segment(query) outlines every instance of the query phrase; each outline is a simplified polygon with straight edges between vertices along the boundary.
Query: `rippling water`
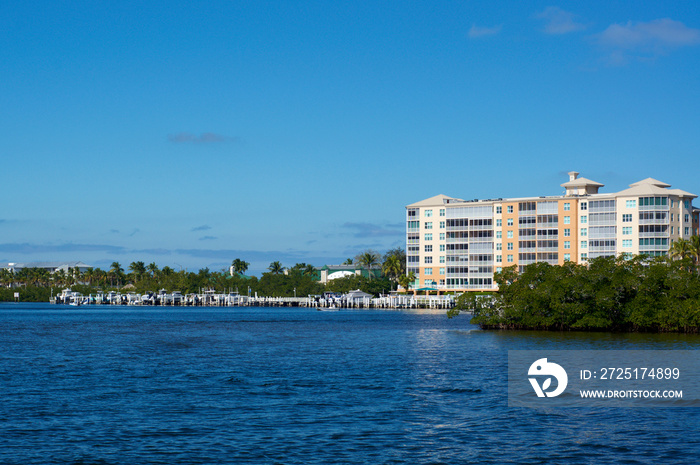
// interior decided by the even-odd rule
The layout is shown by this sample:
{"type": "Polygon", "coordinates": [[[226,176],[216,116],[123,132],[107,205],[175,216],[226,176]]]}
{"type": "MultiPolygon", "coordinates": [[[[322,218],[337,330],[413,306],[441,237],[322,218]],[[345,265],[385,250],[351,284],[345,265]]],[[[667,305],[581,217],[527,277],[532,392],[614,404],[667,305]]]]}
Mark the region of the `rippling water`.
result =
{"type": "Polygon", "coordinates": [[[700,453],[699,408],[538,410],[507,408],[507,350],[512,349],[619,349],[630,348],[699,349],[700,337],[677,335],[624,335],[587,333],[485,332],[469,324],[466,315],[449,321],[442,312],[357,311],[319,312],[308,309],[251,308],[217,309],[50,306],[46,304],[0,304],[0,464],[110,464],[319,463],[366,464],[515,463],[519,464],[624,463],[628,464],[697,463],[700,453]]]}

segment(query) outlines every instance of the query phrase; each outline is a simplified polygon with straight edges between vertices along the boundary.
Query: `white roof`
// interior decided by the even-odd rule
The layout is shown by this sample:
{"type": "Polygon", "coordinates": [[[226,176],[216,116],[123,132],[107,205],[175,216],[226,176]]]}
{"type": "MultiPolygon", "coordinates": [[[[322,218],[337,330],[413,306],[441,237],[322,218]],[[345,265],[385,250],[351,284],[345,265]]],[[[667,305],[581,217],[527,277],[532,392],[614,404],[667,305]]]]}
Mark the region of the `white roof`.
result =
{"type": "Polygon", "coordinates": [[[419,207],[440,206],[446,204],[446,200],[463,200],[460,199],[449,197],[443,194],[442,194],[408,205],[407,207],[419,207]]]}

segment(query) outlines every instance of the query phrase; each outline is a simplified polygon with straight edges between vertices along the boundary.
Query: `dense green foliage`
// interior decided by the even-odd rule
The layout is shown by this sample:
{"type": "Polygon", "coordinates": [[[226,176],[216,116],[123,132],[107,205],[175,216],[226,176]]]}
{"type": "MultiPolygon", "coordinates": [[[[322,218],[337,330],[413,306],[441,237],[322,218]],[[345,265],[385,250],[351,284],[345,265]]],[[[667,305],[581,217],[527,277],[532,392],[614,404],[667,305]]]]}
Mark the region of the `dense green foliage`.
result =
{"type": "Polygon", "coordinates": [[[700,280],[692,259],[670,260],[664,257],[652,258],[642,256],[627,260],[622,258],[604,257],[592,259],[587,267],[570,262],[560,266],[537,263],[527,266],[521,274],[515,267],[506,268],[495,277],[500,290],[488,299],[468,294],[460,297],[455,314],[461,309],[472,309],[474,313],[472,322],[485,328],[518,329],[639,331],[660,331],[697,332],[700,327],[700,280]]]}
{"type": "Polygon", "coordinates": [[[164,289],[168,292],[197,293],[211,289],[221,293],[236,291],[243,295],[255,295],[271,297],[286,297],[316,295],[329,291],[344,293],[356,289],[376,295],[396,289],[397,273],[402,273],[402,268],[398,267],[396,257],[405,256],[402,249],[394,249],[386,253],[383,263],[379,261],[379,255],[373,252],[364,253],[363,263],[371,268],[386,270],[381,277],[352,276],[334,280],[325,285],[319,282],[320,273],[312,265],[300,263],[288,268],[277,261],[271,263],[267,270],[260,278],[243,275],[250,264],[238,258],[232,262],[233,276],[226,270],[217,272],[204,268],[195,273],[184,270],[176,271],[167,266],[160,269],[155,263],[133,262],[129,265],[127,273],[119,262],[113,262],[108,271],[91,268],[81,273],[79,269],[60,270],[52,274],[45,270],[37,268],[26,268],[15,274],[5,269],[0,270],[0,301],[14,301],[14,292],[19,292],[21,301],[46,302],[54,294],[67,287],[86,295],[110,291],[145,293],[164,289]]]}

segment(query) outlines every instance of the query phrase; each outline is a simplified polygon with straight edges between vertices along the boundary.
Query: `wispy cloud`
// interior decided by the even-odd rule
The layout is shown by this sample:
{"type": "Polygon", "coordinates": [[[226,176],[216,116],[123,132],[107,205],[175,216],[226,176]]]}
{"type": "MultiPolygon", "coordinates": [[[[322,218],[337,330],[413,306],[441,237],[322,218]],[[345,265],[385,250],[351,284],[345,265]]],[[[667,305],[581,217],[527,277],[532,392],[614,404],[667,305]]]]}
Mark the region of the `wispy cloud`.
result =
{"type": "Polygon", "coordinates": [[[204,236],[198,239],[201,241],[205,241],[218,239],[216,238],[218,237],[213,236],[204,236]]]}
{"type": "Polygon", "coordinates": [[[200,225],[202,226],[198,226],[191,229],[192,232],[203,231],[209,230],[213,228],[212,227],[208,225],[200,225]]]}
{"type": "Polygon", "coordinates": [[[470,38],[476,38],[495,35],[501,32],[502,28],[502,25],[498,25],[493,27],[483,27],[473,24],[467,33],[470,38]]]}
{"type": "Polygon", "coordinates": [[[210,144],[230,142],[234,142],[239,139],[236,138],[209,132],[202,133],[198,135],[187,132],[181,132],[168,135],[168,140],[173,143],[182,144],[210,144]]]}
{"type": "Polygon", "coordinates": [[[580,31],[586,29],[586,25],[576,21],[577,15],[566,11],[556,6],[549,6],[543,11],[537,14],[536,17],[545,21],[544,32],[548,34],[559,35],[580,31]]]}
{"type": "Polygon", "coordinates": [[[630,21],[625,24],[612,24],[602,32],[594,36],[594,40],[601,46],[610,50],[609,60],[611,64],[619,65],[625,64],[631,60],[650,60],[666,54],[675,49],[686,46],[700,45],[700,29],[690,28],[681,22],[665,18],[646,22],[634,22],[630,21]]]}
{"type": "Polygon", "coordinates": [[[384,224],[384,225],[368,223],[347,222],[342,225],[343,228],[352,231],[352,236],[356,238],[387,237],[397,236],[405,234],[404,225],[402,224],[384,224]]]}

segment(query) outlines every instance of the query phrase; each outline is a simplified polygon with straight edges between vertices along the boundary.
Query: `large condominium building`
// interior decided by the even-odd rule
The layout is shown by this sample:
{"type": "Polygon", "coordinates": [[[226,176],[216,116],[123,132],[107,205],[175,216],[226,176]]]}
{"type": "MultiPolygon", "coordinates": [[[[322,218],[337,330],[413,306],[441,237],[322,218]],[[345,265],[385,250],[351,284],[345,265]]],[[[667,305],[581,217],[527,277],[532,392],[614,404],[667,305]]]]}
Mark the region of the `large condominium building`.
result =
{"type": "Polygon", "coordinates": [[[565,195],[504,199],[464,200],[440,195],[406,206],[407,270],[417,276],[416,287],[443,290],[489,290],[495,287],[493,275],[504,267],[516,265],[521,268],[536,261],[562,265],[565,261],[582,262],[600,256],[666,255],[675,240],[698,234],[698,209],[691,204],[697,196],[679,189],[671,189],[669,184],[650,178],[631,184],[629,188],[615,193],[598,193],[603,184],[579,176],[578,172],[569,172],[569,181],[560,185],[565,189],[565,195]]]}

